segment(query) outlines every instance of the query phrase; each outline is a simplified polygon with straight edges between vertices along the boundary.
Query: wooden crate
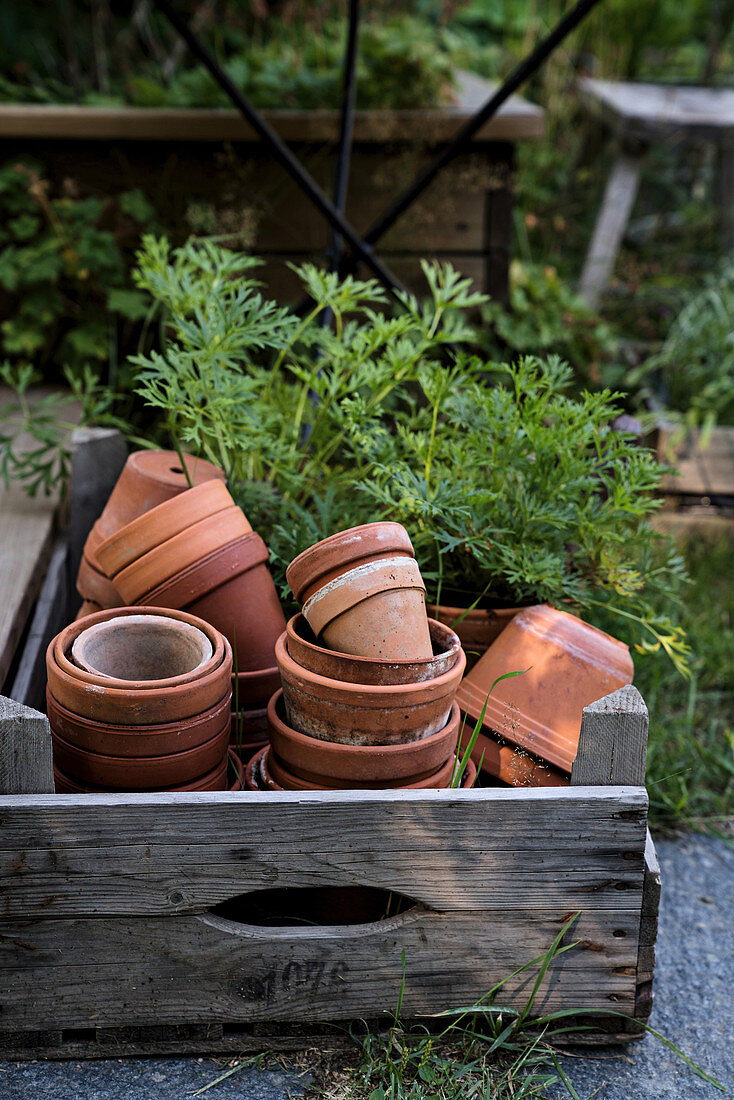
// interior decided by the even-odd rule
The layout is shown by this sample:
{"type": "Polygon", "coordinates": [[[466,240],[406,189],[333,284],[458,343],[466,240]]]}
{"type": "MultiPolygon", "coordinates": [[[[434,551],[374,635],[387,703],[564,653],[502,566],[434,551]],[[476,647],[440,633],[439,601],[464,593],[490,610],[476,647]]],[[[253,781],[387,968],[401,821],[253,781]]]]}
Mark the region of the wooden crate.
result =
{"type": "MultiPolygon", "coordinates": [[[[404,1015],[412,1020],[473,1003],[498,981],[545,952],[565,922],[574,948],[557,959],[543,982],[535,1010],[594,1010],[592,1041],[625,1041],[638,1035],[651,1007],[659,875],[647,826],[647,797],[643,784],[648,712],[636,688],[626,687],[585,709],[571,787],[458,791],[53,795],[49,725],[44,715],[24,705],[37,693],[43,649],[66,598],[67,543],[57,544],[15,682],[28,687],[25,700],[0,699],[0,806],[3,892],[0,904],[0,1053],[3,1058],[91,1056],[185,1052],[241,1052],[344,1037],[351,1019],[378,1020],[395,1008],[405,969],[404,1015]],[[366,924],[268,927],[255,923],[247,902],[265,890],[315,891],[332,888],[367,887],[407,899],[405,912],[366,924]]],[[[522,1006],[535,978],[531,970],[508,981],[500,1001],[522,1006]]],[[[76,469],[85,472],[84,455],[100,445],[88,432],[76,469]]],[[[89,484],[81,496],[87,504],[95,496],[89,484]]]]}

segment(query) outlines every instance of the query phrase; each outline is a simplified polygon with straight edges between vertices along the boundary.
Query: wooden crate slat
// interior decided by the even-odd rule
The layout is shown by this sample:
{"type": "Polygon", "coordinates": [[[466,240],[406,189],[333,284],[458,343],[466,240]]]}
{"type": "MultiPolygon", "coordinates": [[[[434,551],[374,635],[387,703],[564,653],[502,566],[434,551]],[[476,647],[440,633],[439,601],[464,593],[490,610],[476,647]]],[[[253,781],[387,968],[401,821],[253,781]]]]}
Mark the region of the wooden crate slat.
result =
{"type": "MultiPolygon", "coordinates": [[[[346,1019],[389,1012],[396,1003],[402,979],[402,952],[406,958],[404,1010],[409,1017],[472,1004],[515,968],[544,954],[567,914],[557,909],[541,915],[509,910],[500,914],[411,912],[371,925],[325,928],[252,929],[212,917],[186,917],[151,920],[114,919],[36,922],[16,928],[12,942],[6,936],[0,1000],[15,1029],[39,1029],[53,1019],[56,1027],[219,1021],[346,1019]]],[[[569,934],[569,942],[582,941],[552,964],[538,1000],[537,1013],[571,1003],[583,1008],[613,1008],[631,1016],[634,1010],[636,943],[633,920],[626,924],[613,913],[603,926],[596,915],[583,914],[569,934]]],[[[536,967],[511,979],[503,989],[502,1003],[518,1006],[526,1000],[537,972],[536,967]]]]}
{"type": "Polygon", "coordinates": [[[389,792],[278,795],[41,796],[20,800],[0,799],[2,830],[0,868],[6,913],[16,917],[101,913],[144,914],[200,911],[234,896],[275,886],[366,885],[394,890],[439,909],[477,909],[498,903],[541,907],[546,901],[590,908],[640,908],[647,797],[642,789],[549,788],[530,791],[488,789],[474,792],[389,792]]]}

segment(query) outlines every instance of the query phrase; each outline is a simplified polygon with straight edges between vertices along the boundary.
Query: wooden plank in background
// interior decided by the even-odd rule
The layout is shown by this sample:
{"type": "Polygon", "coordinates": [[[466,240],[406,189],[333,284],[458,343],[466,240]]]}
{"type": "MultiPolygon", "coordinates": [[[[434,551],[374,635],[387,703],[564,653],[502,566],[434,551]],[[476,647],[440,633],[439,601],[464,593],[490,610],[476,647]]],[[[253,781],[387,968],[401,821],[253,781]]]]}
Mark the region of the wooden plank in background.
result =
{"type": "Polygon", "coordinates": [[[662,489],[665,493],[695,496],[734,496],[734,427],[719,426],[713,429],[706,446],[700,446],[700,432],[692,431],[674,448],[671,456],[668,442],[669,434],[662,432],[658,448],[658,456],[661,461],[670,463],[677,468],[677,474],[667,476],[663,482],[662,489]]]}

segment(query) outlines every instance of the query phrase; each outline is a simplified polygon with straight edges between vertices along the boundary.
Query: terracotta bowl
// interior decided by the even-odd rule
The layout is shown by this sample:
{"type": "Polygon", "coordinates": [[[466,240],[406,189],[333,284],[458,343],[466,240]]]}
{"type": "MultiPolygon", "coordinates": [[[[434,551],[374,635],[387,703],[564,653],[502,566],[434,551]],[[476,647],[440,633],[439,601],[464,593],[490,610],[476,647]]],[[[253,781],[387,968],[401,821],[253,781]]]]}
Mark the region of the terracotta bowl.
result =
{"type": "Polygon", "coordinates": [[[225,483],[217,479],[212,479],[190,488],[163,502],[134,519],[96,547],[96,556],[100,567],[108,577],[113,576],[162,543],[186,530],[198,522],[235,505],[225,483]]]}
{"type": "Polygon", "coordinates": [[[54,761],[62,773],[88,785],[132,790],[159,789],[188,783],[215,770],[226,756],[229,743],[229,731],[226,727],[205,743],[183,751],[161,756],[148,757],[110,756],[80,748],[67,742],[56,733],[52,733],[54,761]]]}
{"type": "MultiPolygon", "coordinates": [[[[205,775],[188,783],[160,789],[157,792],[149,789],[142,792],[147,794],[168,792],[207,791],[222,791],[228,789],[228,774],[233,765],[228,755],[213,769],[205,775]]],[[[116,793],[120,788],[114,788],[86,785],[64,774],[54,765],[55,788],[57,794],[70,793],[116,793]]],[[[239,775],[235,773],[234,783],[229,790],[241,790],[239,775]]]]}
{"type": "Polygon", "coordinates": [[[317,775],[333,786],[343,782],[345,786],[355,786],[362,781],[367,785],[388,785],[431,774],[438,770],[455,751],[459,734],[460,714],[457,705],[452,706],[449,720],[441,730],[427,737],[407,743],[381,746],[356,746],[320,740],[298,732],[287,725],[282,691],[278,691],[269,702],[270,739],[274,752],[291,774],[305,778],[317,775]]]}
{"type": "Polygon", "coordinates": [[[292,561],[286,572],[287,579],[314,633],[322,637],[328,648],[342,653],[398,660],[416,660],[433,657],[425,610],[425,589],[407,532],[401,525],[393,522],[376,522],[339,532],[311,547],[292,561]]]}
{"type": "Polygon", "coordinates": [[[251,532],[251,527],[240,508],[231,506],[190,526],[185,530],[155,547],[113,576],[114,585],[128,604],[133,604],[140,600],[144,595],[213,552],[251,532]]]}
{"type": "Polygon", "coordinates": [[[188,719],[165,724],[124,726],[94,722],[74,714],[54,700],[48,690],[46,694],[48,716],[51,729],[67,742],[80,748],[110,756],[132,756],[137,757],[160,756],[184,751],[204,743],[225,729],[230,730],[231,714],[231,696],[229,692],[217,703],[204,713],[188,719]]]}
{"type": "Polygon", "coordinates": [[[366,685],[390,685],[421,682],[432,679],[450,670],[456,664],[461,646],[458,636],[450,629],[437,621],[429,619],[428,623],[433,651],[433,657],[407,662],[355,656],[334,652],[318,645],[314,634],[304,616],[299,613],[288,622],[286,644],[289,655],[304,669],[335,680],[366,685]]]}
{"type": "Polygon", "coordinates": [[[385,745],[414,741],[440,731],[447,723],[454,697],[464,671],[465,659],[461,650],[453,668],[440,676],[426,682],[387,686],[358,685],[330,679],[301,668],[287,653],[285,632],[276,644],[276,657],[280,669],[286,713],[290,727],[313,737],[355,745],[385,745]]]}
{"type": "Polygon", "coordinates": [[[569,775],[577,751],[583,707],[632,681],[633,663],[626,645],[567,612],[543,604],[525,609],[516,615],[462,683],[457,694],[457,701],[472,723],[479,717],[491,684],[500,675],[509,671],[530,669],[522,675],[498,683],[487,703],[484,727],[569,775]]]}
{"type": "MultiPolygon", "coordinates": [[[[259,673],[274,666],[274,644],[285,627],[285,620],[275,586],[267,566],[269,554],[267,547],[258,534],[252,532],[217,549],[146,594],[140,601],[146,604],[187,610],[211,623],[228,638],[236,655],[236,664],[240,673],[259,673]]],[[[267,695],[260,705],[267,703],[267,695]]]]}
{"type": "Polygon", "coordinates": [[[225,656],[225,639],[209,624],[185,613],[142,607],[108,609],[82,620],[76,620],[62,631],[54,641],[54,658],[60,670],[81,681],[106,687],[129,688],[133,683],[137,690],[157,690],[198,679],[220,667],[225,656]],[[87,651],[93,652],[108,671],[93,671],[82,654],[87,651]],[[138,671],[149,674],[134,680],[127,676],[111,676],[116,666],[122,672],[138,671]],[[186,663],[192,666],[185,670],[186,663]]]}

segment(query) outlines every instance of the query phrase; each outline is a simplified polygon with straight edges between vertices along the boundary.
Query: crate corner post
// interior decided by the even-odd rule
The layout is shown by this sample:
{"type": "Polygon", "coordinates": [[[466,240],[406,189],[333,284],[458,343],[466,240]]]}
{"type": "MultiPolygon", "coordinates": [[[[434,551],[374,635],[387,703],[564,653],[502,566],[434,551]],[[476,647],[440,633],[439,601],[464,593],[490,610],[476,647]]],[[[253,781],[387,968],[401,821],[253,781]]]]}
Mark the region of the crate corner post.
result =
{"type": "Polygon", "coordinates": [[[14,795],[48,793],[54,793],[51,735],[48,720],[45,715],[10,698],[0,696],[0,794],[14,795]]]}

